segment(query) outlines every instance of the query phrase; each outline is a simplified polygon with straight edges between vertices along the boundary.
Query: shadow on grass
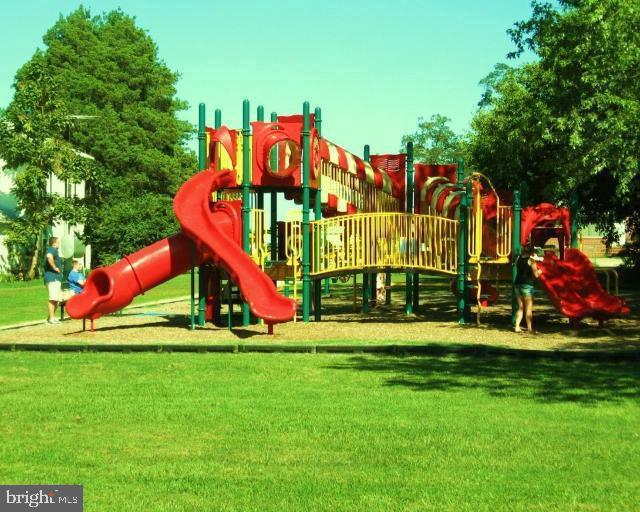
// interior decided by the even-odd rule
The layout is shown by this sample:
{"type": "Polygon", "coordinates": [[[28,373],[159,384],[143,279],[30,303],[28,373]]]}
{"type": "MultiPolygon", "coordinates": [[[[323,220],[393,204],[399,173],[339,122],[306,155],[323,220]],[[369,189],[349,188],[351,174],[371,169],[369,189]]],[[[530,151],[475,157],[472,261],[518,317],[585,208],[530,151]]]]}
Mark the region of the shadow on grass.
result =
{"type": "Polygon", "coordinates": [[[592,359],[565,352],[552,352],[547,355],[532,355],[526,351],[511,350],[498,354],[463,353],[469,348],[460,346],[461,353],[455,353],[455,346],[443,350],[442,355],[428,355],[417,357],[363,356],[353,357],[343,363],[329,366],[328,368],[341,371],[372,372],[384,374],[386,386],[407,388],[419,392],[455,392],[467,390],[478,390],[495,397],[512,397],[529,399],[541,402],[576,402],[584,404],[592,404],[602,401],[612,402],[626,400],[640,401],[640,377],[637,354],[629,359],[607,360],[592,359]]]}

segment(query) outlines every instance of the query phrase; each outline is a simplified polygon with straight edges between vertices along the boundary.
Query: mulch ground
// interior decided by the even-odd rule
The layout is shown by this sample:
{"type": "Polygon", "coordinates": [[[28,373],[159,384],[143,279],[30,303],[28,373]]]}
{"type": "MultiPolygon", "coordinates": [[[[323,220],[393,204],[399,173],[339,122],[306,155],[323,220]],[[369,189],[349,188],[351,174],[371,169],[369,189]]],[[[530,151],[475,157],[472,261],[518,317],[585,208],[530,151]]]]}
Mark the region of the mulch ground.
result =
{"type": "Polygon", "coordinates": [[[489,308],[483,312],[480,325],[476,325],[476,310],[472,311],[473,325],[459,326],[456,322],[455,302],[449,293],[424,287],[421,293],[421,303],[416,314],[405,316],[401,290],[395,293],[391,306],[377,306],[365,316],[353,305],[350,292],[346,290],[331,298],[323,298],[323,321],[306,323],[300,321],[277,325],[273,336],[268,335],[266,325],[257,324],[241,327],[239,314],[235,316],[236,327],[230,331],[226,327],[209,325],[193,331],[189,329],[189,301],[126,310],[121,314],[98,319],[95,323],[95,332],[82,331],[82,320],[67,320],[56,326],[40,325],[0,331],[0,343],[123,344],[201,344],[205,345],[239,343],[264,344],[325,344],[329,343],[370,344],[421,344],[433,342],[464,344],[476,344],[534,349],[565,350],[604,349],[627,350],[640,349],[640,316],[638,312],[638,294],[626,294],[634,309],[628,318],[611,320],[601,329],[593,320],[587,320],[577,328],[570,328],[567,320],[558,314],[544,297],[537,296],[535,319],[536,334],[515,334],[510,327],[510,306],[503,299],[503,304],[489,308]]]}

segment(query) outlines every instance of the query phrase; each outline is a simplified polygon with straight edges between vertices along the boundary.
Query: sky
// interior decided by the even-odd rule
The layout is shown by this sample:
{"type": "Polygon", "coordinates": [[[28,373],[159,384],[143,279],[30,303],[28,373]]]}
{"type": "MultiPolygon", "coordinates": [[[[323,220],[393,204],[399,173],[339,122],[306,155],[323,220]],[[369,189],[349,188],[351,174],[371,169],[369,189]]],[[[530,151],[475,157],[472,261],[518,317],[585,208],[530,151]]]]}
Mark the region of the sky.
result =
{"type": "MultiPolygon", "coordinates": [[[[94,15],[120,7],[151,35],[158,45],[160,58],[181,77],[177,85],[178,97],[187,101],[191,107],[180,116],[196,124],[198,103],[206,103],[208,123],[213,124],[213,109],[222,108],[223,123],[233,127],[241,127],[242,101],[249,98],[253,117],[260,103],[268,113],[292,114],[302,112],[302,101],[309,100],[312,108],[322,107],[324,137],[360,155],[364,144],[370,144],[372,153],[397,153],[402,135],[415,131],[418,118],[440,113],[449,117],[458,133],[467,129],[481,95],[478,82],[490,72],[495,63],[506,61],[506,54],[514,47],[505,31],[517,21],[530,16],[530,0],[326,0],[320,1],[280,0],[209,1],[201,0],[83,0],[94,15]]],[[[42,45],[42,35],[60,17],[78,8],[78,0],[0,0],[0,107],[11,102],[14,73],[42,45]]]]}

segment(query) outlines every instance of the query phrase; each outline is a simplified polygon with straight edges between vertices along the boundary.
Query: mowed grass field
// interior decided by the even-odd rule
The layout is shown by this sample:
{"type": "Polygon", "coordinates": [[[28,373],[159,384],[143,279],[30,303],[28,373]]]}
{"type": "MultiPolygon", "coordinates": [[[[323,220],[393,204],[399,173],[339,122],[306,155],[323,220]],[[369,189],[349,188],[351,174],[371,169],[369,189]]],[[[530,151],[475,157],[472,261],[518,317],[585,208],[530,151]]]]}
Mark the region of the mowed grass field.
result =
{"type": "Polygon", "coordinates": [[[545,358],[445,356],[404,358],[307,354],[104,354],[0,352],[0,481],[4,483],[83,483],[87,511],[155,511],[414,510],[486,511],[551,510],[627,511],[640,510],[640,375],[636,361],[598,362],[579,360],[568,361],[552,354],[545,358]]]}
{"type": "MultiPolygon", "coordinates": [[[[8,283],[0,283],[0,326],[10,325],[39,320],[45,321],[47,317],[47,291],[42,280],[8,283]]],[[[190,274],[183,274],[161,285],[134,299],[133,304],[140,305],[151,302],[178,297],[188,296],[190,292],[190,274]]],[[[197,285],[197,273],[196,275],[196,287],[197,285]]]]}

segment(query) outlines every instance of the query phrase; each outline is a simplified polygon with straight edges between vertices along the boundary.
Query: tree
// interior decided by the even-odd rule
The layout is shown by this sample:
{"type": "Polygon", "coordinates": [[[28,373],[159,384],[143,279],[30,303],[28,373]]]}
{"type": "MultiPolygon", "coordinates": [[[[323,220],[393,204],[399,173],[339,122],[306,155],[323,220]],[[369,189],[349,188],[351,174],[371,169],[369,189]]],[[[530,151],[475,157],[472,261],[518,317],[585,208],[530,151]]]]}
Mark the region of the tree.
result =
{"type": "Polygon", "coordinates": [[[414,150],[414,158],[417,162],[436,164],[444,164],[454,162],[459,158],[464,156],[463,139],[453,131],[449,125],[451,121],[448,117],[438,114],[434,114],[427,121],[422,117],[418,119],[418,128],[416,132],[402,137],[402,146],[400,151],[405,151],[407,142],[412,142],[414,150]]]}
{"type": "Polygon", "coordinates": [[[47,188],[50,177],[54,176],[70,183],[78,183],[91,178],[93,169],[90,161],[83,157],[65,138],[72,126],[72,120],[64,103],[59,96],[59,83],[52,76],[43,54],[37,51],[33,58],[17,72],[14,84],[15,94],[12,102],[0,118],[0,152],[13,172],[14,184],[12,192],[22,213],[20,217],[11,221],[7,235],[7,243],[14,253],[25,248],[29,258],[25,267],[19,259],[16,271],[31,279],[35,277],[39,269],[43,232],[58,220],[81,224],[86,220],[87,210],[83,201],[74,197],[64,198],[56,194],[49,194],[47,188]]]}
{"type": "Polygon", "coordinates": [[[560,0],[558,9],[549,3],[533,0],[531,19],[517,23],[510,32],[516,46],[511,56],[518,56],[526,47],[539,56],[538,62],[493,75],[485,84],[488,90],[472,123],[473,131],[471,153],[475,165],[496,166],[501,179],[526,184],[532,198],[548,194],[545,200],[568,201],[573,194],[577,197],[581,222],[596,224],[607,233],[609,242],[615,238],[614,223],[633,217],[640,197],[640,176],[638,169],[640,154],[640,34],[640,11],[635,0],[560,0]]]}
{"type": "Polygon", "coordinates": [[[176,118],[177,113],[188,106],[176,97],[175,85],[179,77],[159,59],[157,46],[148,34],[137,26],[134,19],[119,10],[96,16],[81,7],[66,17],[61,17],[43,38],[46,48],[45,57],[56,78],[63,84],[63,97],[74,114],[92,116],[88,120],[75,126],[72,135],[73,143],[96,159],[101,172],[89,183],[91,216],[85,230],[87,241],[91,243],[98,260],[103,263],[109,263],[114,257],[140,248],[178,230],[171,206],[171,200],[181,184],[197,169],[195,155],[185,149],[184,144],[193,132],[192,125],[176,118]],[[139,198],[144,195],[155,205],[164,205],[153,210],[154,223],[141,222],[149,213],[139,198]],[[122,211],[129,211],[131,215],[123,216],[122,211]]]}

